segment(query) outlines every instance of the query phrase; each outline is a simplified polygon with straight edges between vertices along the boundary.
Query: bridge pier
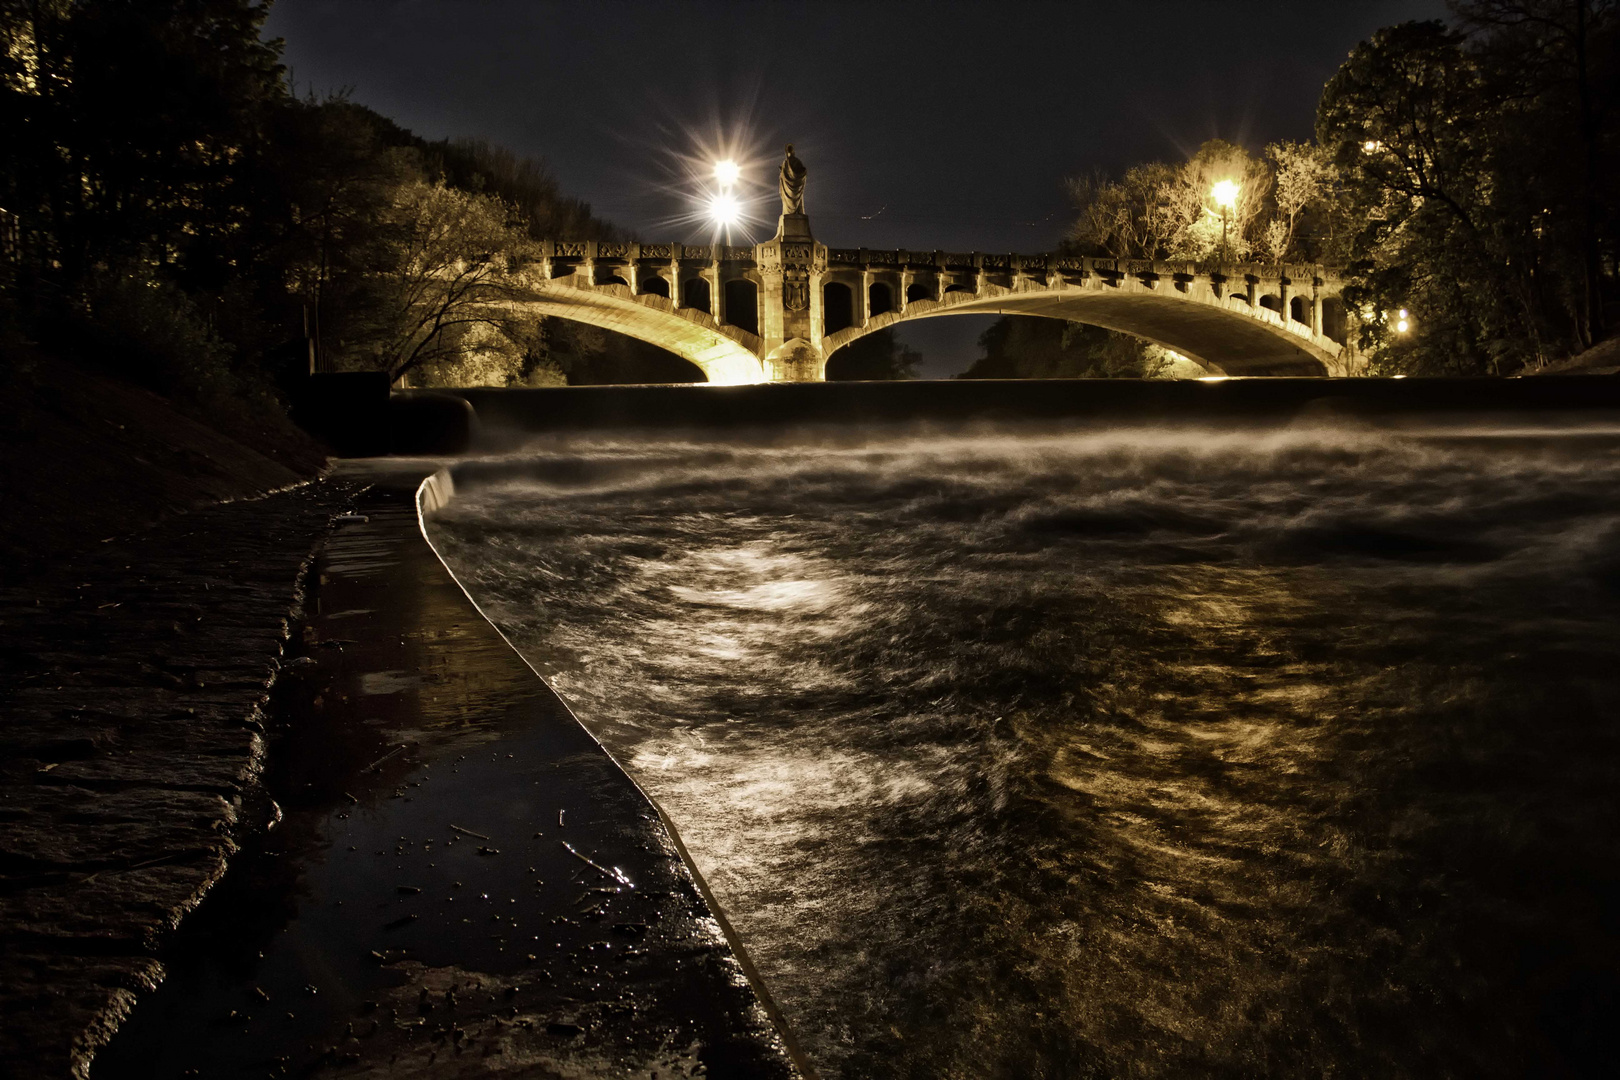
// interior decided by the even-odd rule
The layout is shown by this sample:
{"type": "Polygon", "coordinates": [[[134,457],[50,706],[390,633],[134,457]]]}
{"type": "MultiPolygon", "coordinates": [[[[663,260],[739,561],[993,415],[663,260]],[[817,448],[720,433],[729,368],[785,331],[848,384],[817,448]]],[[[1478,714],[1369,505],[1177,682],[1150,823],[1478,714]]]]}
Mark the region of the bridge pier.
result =
{"type": "Polygon", "coordinates": [[[726,323],[724,291],[721,270],[721,264],[718,260],[699,271],[709,284],[710,305],[709,310],[717,323],[726,323]]]}

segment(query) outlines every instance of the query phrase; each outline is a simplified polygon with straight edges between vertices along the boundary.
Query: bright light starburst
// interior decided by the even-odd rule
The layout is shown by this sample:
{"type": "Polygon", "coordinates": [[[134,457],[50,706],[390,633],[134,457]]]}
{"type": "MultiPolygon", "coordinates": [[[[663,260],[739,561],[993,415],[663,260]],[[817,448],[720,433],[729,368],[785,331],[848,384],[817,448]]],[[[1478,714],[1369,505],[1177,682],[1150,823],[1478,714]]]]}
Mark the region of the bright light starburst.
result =
{"type": "Polygon", "coordinates": [[[712,197],[709,207],[711,220],[717,225],[724,227],[730,227],[739,223],[742,217],[742,211],[737,199],[731,194],[723,192],[712,197]]]}

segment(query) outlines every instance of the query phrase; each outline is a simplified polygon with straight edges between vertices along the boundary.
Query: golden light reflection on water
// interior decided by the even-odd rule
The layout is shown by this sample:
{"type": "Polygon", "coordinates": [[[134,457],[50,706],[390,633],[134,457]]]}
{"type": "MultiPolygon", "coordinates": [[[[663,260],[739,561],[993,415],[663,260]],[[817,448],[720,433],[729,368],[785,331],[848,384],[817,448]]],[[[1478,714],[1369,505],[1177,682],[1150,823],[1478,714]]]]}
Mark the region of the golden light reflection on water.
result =
{"type": "Polygon", "coordinates": [[[1612,685],[1552,676],[1546,664],[1614,665],[1614,610],[1569,587],[1571,567],[1597,564],[1620,529],[1620,454],[1474,456],[1441,446],[1306,431],[1254,439],[1112,432],[1094,439],[962,440],[833,453],[734,450],[729,473],[702,449],[702,484],[666,449],[601,486],[468,496],[443,527],[446,552],[517,641],[667,810],[825,1077],[1502,1074],[1524,1046],[1469,1018],[1515,1014],[1513,957],[1496,946],[1527,925],[1572,926],[1508,886],[1556,848],[1513,840],[1548,826],[1528,808],[1565,801],[1559,844],[1578,834],[1587,859],[1620,855],[1591,825],[1613,809],[1617,768],[1581,784],[1544,754],[1547,702],[1585,692],[1585,716],[1620,707],[1612,685]],[[524,534],[523,499],[544,499],[544,538],[524,534]],[[1541,666],[1489,661],[1541,655],[1541,666]]]}

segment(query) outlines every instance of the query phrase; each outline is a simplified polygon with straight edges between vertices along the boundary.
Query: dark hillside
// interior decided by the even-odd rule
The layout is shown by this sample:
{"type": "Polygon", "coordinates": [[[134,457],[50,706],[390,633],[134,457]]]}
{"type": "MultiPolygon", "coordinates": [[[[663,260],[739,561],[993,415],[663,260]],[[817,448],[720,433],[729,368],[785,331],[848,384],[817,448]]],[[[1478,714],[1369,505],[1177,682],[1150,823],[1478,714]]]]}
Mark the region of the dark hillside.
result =
{"type": "Polygon", "coordinates": [[[188,408],[106,373],[40,353],[30,346],[11,346],[0,369],[0,453],[4,460],[4,512],[0,514],[0,581],[18,581],[107,538],[127,534],[164,517],[212,502],[250,497],[300,482],[318,473],[325,464],[325,449],[276,411],[240,403],[188,408]]]}

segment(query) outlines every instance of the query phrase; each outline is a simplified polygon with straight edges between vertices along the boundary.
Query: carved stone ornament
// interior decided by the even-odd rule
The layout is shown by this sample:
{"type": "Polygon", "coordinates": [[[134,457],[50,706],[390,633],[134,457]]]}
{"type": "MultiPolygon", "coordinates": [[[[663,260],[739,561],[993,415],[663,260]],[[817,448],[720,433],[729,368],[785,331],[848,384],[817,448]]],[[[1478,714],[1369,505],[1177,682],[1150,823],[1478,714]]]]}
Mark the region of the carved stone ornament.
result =
{"type": "Polygon", "coordinates": [[[559,241],[556,245],[556,255],[566,257],[583,257],[586,252],[586,246],[584,242],[577,242],[559,241]]]}
{"type": "Polygon", "coordinates": [[[803,311],[809,308],[809,286],[807,281],[785,281],[783,288],[784,306],[791,311],[803,311]]]}
{"type": "Polygon", "coordinates": [[[807,244],[783,244],[782,249],[782,258],[785,263],[808,266],[812,256],[812,246],[807,244]]]}

